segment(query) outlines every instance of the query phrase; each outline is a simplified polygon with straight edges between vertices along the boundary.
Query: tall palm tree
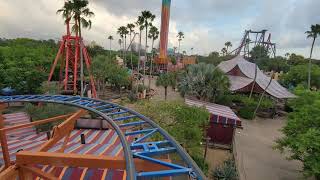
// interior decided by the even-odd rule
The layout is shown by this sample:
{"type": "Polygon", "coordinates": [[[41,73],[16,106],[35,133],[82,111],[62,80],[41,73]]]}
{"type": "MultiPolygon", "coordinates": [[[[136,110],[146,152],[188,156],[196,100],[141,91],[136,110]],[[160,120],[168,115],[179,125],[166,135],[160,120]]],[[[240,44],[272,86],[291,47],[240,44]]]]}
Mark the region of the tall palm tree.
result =
{"type": "Polygon", "coordinates": [[[138,55],[138,74],[140,71],[140,63],[141,51],[142,41],[141,43],[142,39],[142,31],[144,28],[144,20],[142,16],[138,16],[138,20],[135,23],[138,28],[139,26],[139,40],[138,55]]]}
{"type": "Polygon", "coordinates": [[[150,71],[149,78],[149,82],[148,86],[150,90],[151,84],[151,75],[153,70],[153,66],[154,52],[154,41],[158,39],[159,35],[159,31],[158,28],[154,27],[156,26],[151,26],[150,29],[148,37],[149,38],[152,40],[152,47],[151,45],[152,52],[152,56],[150,64],[150,71]]]}
{"type": "Polygon", "coordinates": [[[311,62],[313,51],[314,46],[316,39],[320,33],[320,25],[318,24],[314,25],[311,25],[311,30],[309,31],[304,32],[307,34],[307,38],[312,38],[313,40],[312,39],[312,44],[310,52],[309,62],[308,73],[308,89],[310,89],[311,85],[311,62]]]}
{"type": "Polygon", "coordinates": [[[184,39],[184,33],[180,31],[180,33],[179,31],[177,37],[179,42],[178,51],[178,55],[180,52],[180,47],[182,39],[184,39]]]}
{"type": "MultiPolygon", "coordinates": [[[[145,29],[145,53],[144,70],[144,77],[146,73],[145,70],[145,64],[147,59],[147,55],[148,39],[148,27],[152,26],[152,22],[153,22],[155,18],[155,14],[154,16],[150,11],[146,11],[146,10],[141,12],[141,16],[143,20],[143,25],[145,29]]],[[[143,80],[143,85],[144,83],[144,78],[143,80]]]]}
{"type": "MultiPolygon", "coordinates": [[[[126,25],[128,26],[127,27],[129,31],[130,41],[129,40],[130,44],[132,40],[132,33],[134,33],[134,31],[135,25],[131,23],[130,23],[126,25]]],[[[130,56],[131,60],[131,67],[133,73],[133,62],[132,58],[133,58],[132,54],[132,50],[130,47],[130,51],[131,57],[130,56]]]]}
{"type": "Polygon", "coordinates": [[[228,52],[229,47],[232,47],[232,43],[229,41],[228,40],[225,44],[226,48],[226,55],[228,52]]]}
{"type": "Polygon", "coordinates": [[[122,43],[122,39],[120,39],[119,38],[118,43],[120,47],[119,52],[120,50],[120,56],[121,58],[121,53],[122,43]]]}
{"type": "Polygon", "coordinates": [[[227,51],[226,47],[223,47],[221,50],[221,51],[224,57],[226,55],[227,51]]]}
{"type": "MultiPolygon", "coordinates": [[[[74,24],[72,28],[72,30],[76,32],[76,36],[80,35],[79,36],[80,40],[82,38],[81,27],[90,29],[92,24],[90,18],[94,16],[94,13],[88,8],[88,4],[89,4],[88,0],[70,0],[66,2],[65,2],[64,6],[56,12],[61,14],[62,12],[63,16],[70,17],[70,19],[73,19],[75,23],[74,24]]],[[[83,92],[84,86],[84,80],[83,53],[82,48],[83,50],[83,45],[81,42],[80,47],[80,58],[81,78],[80,76],[81,82],[81,96],[85,95],[84,94],[84,90],[83,92]]]]}
{"type": "Polygon", "coordinates": [[[128,31],[126,27],[127,26],[122,26],[118,28],[117,32],[120,36],[122,40],[123,48],[123,50],[122,50],[124,62],[126,62],[125,57],[126,41],[126,34],[128,31]]]}
{"type": "Polygon", "coordinates": [[[110,50],[109,48],[110,52],[110,58],[111,56],[111,49],[112,51],[111,45],[113,38],[114,37],[110,35],[109,37],[108,35],[108,39],[110,44],[110,50]]]}
{"type": "Polygon", "coordinates": [[[189,50],[191,50],[191,55],[193,55],[193,52],[194,48],[193,47],[189,50]]]}

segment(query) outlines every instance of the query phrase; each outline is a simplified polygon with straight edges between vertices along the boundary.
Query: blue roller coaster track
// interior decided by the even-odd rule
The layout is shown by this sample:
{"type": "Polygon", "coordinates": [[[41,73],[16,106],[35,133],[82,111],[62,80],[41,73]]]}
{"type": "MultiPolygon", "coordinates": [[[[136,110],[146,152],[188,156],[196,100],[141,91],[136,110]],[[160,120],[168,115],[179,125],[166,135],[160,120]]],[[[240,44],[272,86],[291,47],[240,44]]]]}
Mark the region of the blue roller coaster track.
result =
{"type": "Polygon", "coordinates": [[[75,96],[51,95],[19,95],[15,96],[0,96],[0,102],[6,103],[15,102],[35,102],[52,103],[68,105],[88,110],[99,115],[113,127],[119,137],[123,147],[126,164],[127,180],[134,180],[142,178],[165,177],[172,176],[187,175],[193,179],[201,180],[206,178],[202,171],[176,140],[169,135],[169,134],[153,121],[146,117],[132,110],[113,103],[107,102],[100,100],[83,97],[75,96]],[[148,172],[137,172],[135,169],[134,159],[136,158],[148,161],[168,167],[168,170],[148,172]],[[162,161],[155,158],[155,156],[171,154],[169,153],[176,153],[180,156],[184,163],[181,165],[162,161]],[[140,135],[133,142],[129,143],[125,137],[131,135],[140,135]],[[159,133],[162,136],[160,141],[150,141],[151,137],[159,133]],[[126,127],[133,127],[138,130],[124,132],[120,129],[126,127]]]}

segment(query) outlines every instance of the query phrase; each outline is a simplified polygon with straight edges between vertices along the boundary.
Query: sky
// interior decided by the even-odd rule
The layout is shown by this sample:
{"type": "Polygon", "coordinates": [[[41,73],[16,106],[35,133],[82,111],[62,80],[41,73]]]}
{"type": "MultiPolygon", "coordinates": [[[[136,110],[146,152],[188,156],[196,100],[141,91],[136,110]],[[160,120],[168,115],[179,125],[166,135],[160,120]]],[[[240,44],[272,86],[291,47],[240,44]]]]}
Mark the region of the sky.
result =
{"type": "MultiPolygon", "coordinates": [[[[220,51],[226,41],[230,41],[233,45],[232,49],[236,48],[239,44],[245,30],[258,30],[267,29],[272,35],[272,41],[277,44],[277,55],[283,55],[288,52],[302,55],[306,57],[310,54],[311,39],[306,39],[305,31],[310,29],[311,24],[320,24],[320,16],[319,12],[320,0],[203,0],[172,0],[171,9],[171,17],[169,35],[169,47],[178,46],[177,33],[180,31],[184,32],[185,36],[181,43],[181,51],[185,50],[189,55],[191,52],[191,48],[194,48],[193,53],[204,55],[208,55],[211,51],[220,51]]],[[[60,16],[56,14],[56,10],[62,7],[64,0],[0,0],[0,38],[10,38],[25,37],[39,39],[52,39],[59,40],[65,32],[65,28],[63,20],[60,16]]],[[[116,33],[118,27],[135,22],[140,14],[142,10],[149,10],[157,16],[153,24],[160,28],[161,0],[90,0],[89,8],[96,14],[92,19],[92,29],[83,31],[83,35],[86,42],[94,41],[105,48],[109,48],[108,36],[113,35],[115,39],[112,43],[112,49],[119,49],[119,45],[117,41],[119,37],[116,33]]],[[[314,54],[315,58],[320,59],[320,37],[315,45],[314,54]]]]}

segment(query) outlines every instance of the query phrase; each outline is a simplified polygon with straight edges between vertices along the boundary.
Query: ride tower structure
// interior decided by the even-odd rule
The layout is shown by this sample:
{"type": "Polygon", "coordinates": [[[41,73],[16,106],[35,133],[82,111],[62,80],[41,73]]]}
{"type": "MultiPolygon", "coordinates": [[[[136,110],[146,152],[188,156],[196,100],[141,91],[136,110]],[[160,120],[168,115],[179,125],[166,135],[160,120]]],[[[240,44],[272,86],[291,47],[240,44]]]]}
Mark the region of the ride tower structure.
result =
{"type": "Polygon", "coordinates": [[[97,93],[96,91],[94,79],[90,69],[91,59],[85,46],[82,37],[81,39],[78,32],[74,32],[74,36],[70,30],[70,23],[71,17],[66,22],[66,28],[67,34],[62,37],[59,48],[58,52],[53,62],[48,79],[48,83],[53,80],[53,76],[56,68],[59,64],[59,85],[62,89],[62,94],[69,95],[79,95],[81,87],[81,80],[85,85],[84,90],[91,90],[91,95],[93,98],[97,98],[97,93]],[[89,79],[88,83],[83,79],[81,79],[81,59],[83,59],[85,65],[88,73],[89,79]],[[83,58],[80,57],[81,53],[83,56],[83,58]]]}
{"type": "Polygon", "coordinates": [[[168,43],[169,26],[170,22],[170,16],[171,0],[163,0],[162,3],[161,23],[160,38],[160,52],[158,57],[156,57],[155,62],[157,66],[157,70],[167,70],[169,61],[169,59],[167,55],[168,43]]]}
{"type": "Polygon", "coordinates": [[[270,32],[267,37],[267,31],[267,30],[256,31],[250,30],[245,30],[244,36],[243,37],[241,41],[239,46],[228,54],[236,55],[240,55],[246,58],[250,58],[250,53],[252,49],[258,46],[263,47],[265,48],[268,53],[269,56],[274,57],[276,56],[276,44],[271,42],[271,34],[270,32]]]}

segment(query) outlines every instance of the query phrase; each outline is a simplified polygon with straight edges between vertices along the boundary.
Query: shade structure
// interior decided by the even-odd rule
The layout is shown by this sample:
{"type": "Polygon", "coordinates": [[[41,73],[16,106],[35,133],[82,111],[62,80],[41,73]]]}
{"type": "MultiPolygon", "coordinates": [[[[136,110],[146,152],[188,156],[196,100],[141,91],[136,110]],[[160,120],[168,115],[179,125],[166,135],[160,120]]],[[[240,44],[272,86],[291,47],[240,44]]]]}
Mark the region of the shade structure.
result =
{"type": "Polygon", "coordinates": [[[240,127],[241,127],[241,121],[237,116],[229,107],[212,103],[191,99],[186,98],[185,103],[190,106],[203,107],[207,109],[209,111],[210,115],[210,120],[209,125],[206,129],[206,136],[210,138],[210,141],[216,144],[227,145],[231,145],[233,141],[234,134],[235,128],[240,127]]]}
{"type": "MultiPolygon", "coordinates": [[[[232,91],[247,92],[251,91],[252,86],[254,86],[254,91],[259,93],[264,91],[268,85],[270,81],[270,77],[267,77],[257,66],[257,74],[255,78],[256,65],[246,60],[240,55],[228,61],[221,62],[218,66],[221,70],[227,74],[230,80],[231,85],[230,90],[232,91]]],[[[272,80],[269,86],[266,91],[266,93],[278,99],[285,99],[297,97],[285,88],[279,84],[276,80],[272,80]]]]}

